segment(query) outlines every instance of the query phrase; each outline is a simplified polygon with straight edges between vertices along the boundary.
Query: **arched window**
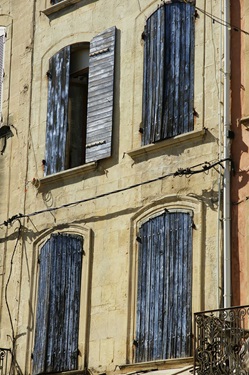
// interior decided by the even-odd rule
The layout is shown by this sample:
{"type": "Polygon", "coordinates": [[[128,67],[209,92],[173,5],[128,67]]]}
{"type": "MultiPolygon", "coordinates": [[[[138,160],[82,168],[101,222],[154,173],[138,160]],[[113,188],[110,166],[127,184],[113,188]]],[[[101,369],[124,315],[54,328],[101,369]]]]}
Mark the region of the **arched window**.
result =
{"type": "Polygon", "coordinates": [[[135,343],[136,349],[135,362],[141,362],[162,359],[185,357],[191,356],[191,330],[192,308],[192,218],[191,212],[171,211],[166,210],[151,217],[141,224],[137,240],[139,245],[138,253],[137,302],[136,330],[135,343]]]}
{"type": "Polygon", "coordinates": [[[115,40],[116,27],[111,27],[94,37],[89,44],[80,43],[65,47],[52,56],[49,62],[48,81],[48,97],[46,139],[45,171],[46,175],[52,174],[90,162],[106,158],[111,156],[112,129],[113,117],[115,40]]]}
{"type": "Polygon", "coordinates": [[[35,342],[33,356],[33,374],[65,371],[70,370],[74,370],[78,368],[78,338],[79,326],[80,292],[82,263],[83,247],[83,236],[75,235],[64,233],[57,233],[52,235],[45,243],[40,250],[39,263],[39,275],[36,320],[35,342]]]}
{"type": "Polygon", "coordinates": [[[144,73],[143,96],[143,144],[145,145],[181,134],[193,130],[194,92],[194,36],[195,8],[193,4],[187,3],[181,0],[173,0],[162,5],[148,18],[143,35],[144,41],[144,73]]]}

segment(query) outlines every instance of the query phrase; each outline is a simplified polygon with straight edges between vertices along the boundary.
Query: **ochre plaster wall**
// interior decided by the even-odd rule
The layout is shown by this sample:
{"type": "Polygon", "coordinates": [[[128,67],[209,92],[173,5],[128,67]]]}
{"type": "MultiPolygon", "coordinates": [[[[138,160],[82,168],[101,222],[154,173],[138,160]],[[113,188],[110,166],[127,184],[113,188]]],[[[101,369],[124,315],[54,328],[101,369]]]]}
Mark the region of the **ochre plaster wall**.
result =
{"type": "MultiPolygon", "coordinates": [[[[25,374],[30,374],[35,325],[39,246],[50,231],[66,230],[84,234],[87,270],[82,287],[79,366],[81,370],[86,366],[94,372],[113,372],[118,365],[132,361],[132,344],[134,336],[134,326],[136,263],[136,230],[139,218],[156,208],[168,206],[191,209],[194,215],[193,302],[193,312],[219,307],[222,298],[219,194],[220,176],[217,170],[186,177],[173,177],[158,179],[177,170],[221,158],[220,150],[221,96],[221,27],[199,11],[196,20],[195,63],[195,110],[197,114],[194,133],[177,137],[151,150],[140,151],[141,136],[139,132],[142,108],[143,44],[141,37],[146,19],[161,2],[157,0],[134,0],[125,2],[120,0],[85,0],[47,16],[43,11],[50,7],[48,0],[32,2],[28,0],[9,0],[0,4],[0,26],[6,26],[8,30],[5,67],[3,115],[4,121],[13,124],[13,137],[8,140],[6,150],[0,158],[0,223],[18,213],[29,214],[81,200],[89,201],[19,220],[22,232],[18,233],[19,221],[14,221],[9,226],[0,225],[0,317],[0,346],[10,347],[15,336],[15,350],[17,363],[25,374]],[[62,47],[75,42],[88,41],[96,34],[114,25],[118,29],[115,85],[114,144],[112,157],[98,163],[94,169],[86,171],[79,168],[73,176],[68,177],[68,172],[62,173],[59,179],[44,179],[42,164],[45,152],[46,109],[47,105],[47,72],[49,58],[62,47]],[[132,185],[138,186],[119,192],[113,192],[132,185]],[[141,183],[152,179],[156,181],[141,185],[141,183]],[[34,178],[38,184],[31,184],[34,178]]],[[[220,1],[196,0],[199,8],[220,16],[220,1]]]]}

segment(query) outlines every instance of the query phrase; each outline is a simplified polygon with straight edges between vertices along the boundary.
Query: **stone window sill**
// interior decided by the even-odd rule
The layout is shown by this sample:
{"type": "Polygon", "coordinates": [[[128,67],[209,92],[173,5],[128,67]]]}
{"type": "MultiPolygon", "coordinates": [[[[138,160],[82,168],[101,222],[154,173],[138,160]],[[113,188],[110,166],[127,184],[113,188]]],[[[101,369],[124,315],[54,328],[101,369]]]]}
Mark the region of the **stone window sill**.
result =
{"type": "Polygon", "coordinates": [[[71,7],[70,6],[80,2],[83,4],[81,5],[86,5],[93,2],[98,1],[96,0],[64,0],[42,11],[46,16],[49,16],[65,8],[71,7]]]}
{"type": "MultiPolygon", "coordinates": [[[[70,370],[68,371],[64,371],[59,373],[61,375],[81,375],[85,374],[85,370],[70,370]]],[[[50,375],[58,375],[58,372],[56,373],[52,373],[54,372],[50,373],[50,375]]]]}
{"type": "Polygon", "coordinates": [[[96,162],[92,162],[81,166],[70,169],[53,174],[44,177],[36,181],[35,179],[34,184],[37,188],[41,188],[55,183],[63,183],[61,182],[67,183],[70,179],[81,176],[83,174],[87,172],[93,171],[97,168],[97,164],[96,162]]]}
{"type": "Polygon", "coordinates": [[[133,372],[146,371],[155,371],[160,370],[173,369],[182,368],[188,366],[193,366],[193,357],[185,357],[187,358],[182,358],[163,360],[154,361],[130,364],[119,365],[120,372],[121,374],[126,373],[132,374],[133,372]]]}
{"type": "Polygon", "coordinates": [[[193,131],[176,136],[169,139],[163,140],[156,143],[151,144],[140,147],[126,152],[131,158],[135,159],[142,156],[151,154],[156,151],[164,149],[168,149],[174,145],[174,146],[179,144],[184,143],[197,139],[202,139],[206,133],[206,129],[204,129],[197,131],[193,131]]]}

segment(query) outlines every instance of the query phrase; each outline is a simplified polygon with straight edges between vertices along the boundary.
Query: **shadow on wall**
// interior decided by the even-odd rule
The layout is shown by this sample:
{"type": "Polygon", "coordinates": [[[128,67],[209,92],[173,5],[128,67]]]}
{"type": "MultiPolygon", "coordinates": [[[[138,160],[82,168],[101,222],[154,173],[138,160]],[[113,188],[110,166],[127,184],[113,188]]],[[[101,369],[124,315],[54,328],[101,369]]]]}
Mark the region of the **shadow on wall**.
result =
{"type": "Polygon", "coordinates": [[[202,194],[200,195],[192,193],[191,193],[187,195],[195,198],[200,201],[204,203],[204,205],[214,211],[217,211],[218,207],[219,197],[219,192],[212,189],[206,190],[208,189],[204,189],[203,191],[202,189],[202,194]]]}
{"type": "MultiPolygon", "coordinates": [[[[234,133],[234,138],[231,149],[235,172],[232,176],[231,183],[231,198],[232,202],[238,202],[240,189],[247,183],[248,179],[247,173],[238,171],[241,161],[241,155],[248,151],[248,146],[244,143],[242,135],[242,128],[238,121],[242,116],[242,104],[243,90],[245,90],[242,80],[241,63],[241,52],[242,34],[232,29],[231,34],[231,75],[232,79],[231,84],[231,95],[232,99],[231,103],[232,123],[232,130],[234,133]]],[[[238,205],[233,205],[231,215],[231,231],[232,241],[231,245],[232,251],[232,305],[236,306],[241,304],[240,297],[241,293],[240,286],[240,257],[238,249],[239,245],[238,236],[239,231],[238,214],[238,205]]],[[[242,17],[241,2],[231,2],[231,24],[243,28],[241,24],[242,17]]]]}

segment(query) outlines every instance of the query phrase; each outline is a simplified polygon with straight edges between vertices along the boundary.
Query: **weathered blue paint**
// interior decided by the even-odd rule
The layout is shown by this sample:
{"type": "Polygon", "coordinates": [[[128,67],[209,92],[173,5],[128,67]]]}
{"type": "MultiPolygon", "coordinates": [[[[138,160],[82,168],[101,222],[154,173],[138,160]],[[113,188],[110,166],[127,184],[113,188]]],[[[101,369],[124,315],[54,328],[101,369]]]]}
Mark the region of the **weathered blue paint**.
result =
{"type": "Polygon", "coordinates": [[[114,82],[115,52],[116,27],[111,27],[100,34],[94,37],[90,44],[89,73],[88,99],[87,114],[86,148],[86,162],[96,161],[111,156],[112,146],[113,111],[114,97],[114,82]]]}
{"type": "Polygon", "coordinates": [[[195,10],[194,5],[177,0],[177,1],[164,3],[148,18],[144,32],[144,70],[143,93],[143,143],[144,145],[175,136],[193,130],[194,90],[194,24],[195,20],[194,16],[195,10]]]}
{"type": "Polygon", "coordinates": [[[37,307],[35,341],[33,357],[33,374],[73,370],[77,369],[78,357],[78,337],[81,275],[83,243],[83,238],[80,236],[64,234],[54,234],[43,246],[40,253],[40,268],[37,307]]]}
{"type": "Polygon", "coordinates": [[[65,169],[66,141],[68,117],[68,104],[69,82],[70,54],[70,46],[67,46],[54,55],[49,61],[48,84],[48,94],[47,117],[46,140],[46,154],[45,158],[46,162],[45,169],[45,174],[47,175],[59,172],[65,169]]]}
{"type": "Polygon", "coordinates": [[[136,340],[138,344],[136,351],[136,362],[191,356],[191,330],[192,300],[191,296],[192,284],[192,219],[190,213],[178,212],[164,212],[142,224],[139,235],[141,242],[139,247],[138,264],[137,314],[136,331],[136,340]]]}

